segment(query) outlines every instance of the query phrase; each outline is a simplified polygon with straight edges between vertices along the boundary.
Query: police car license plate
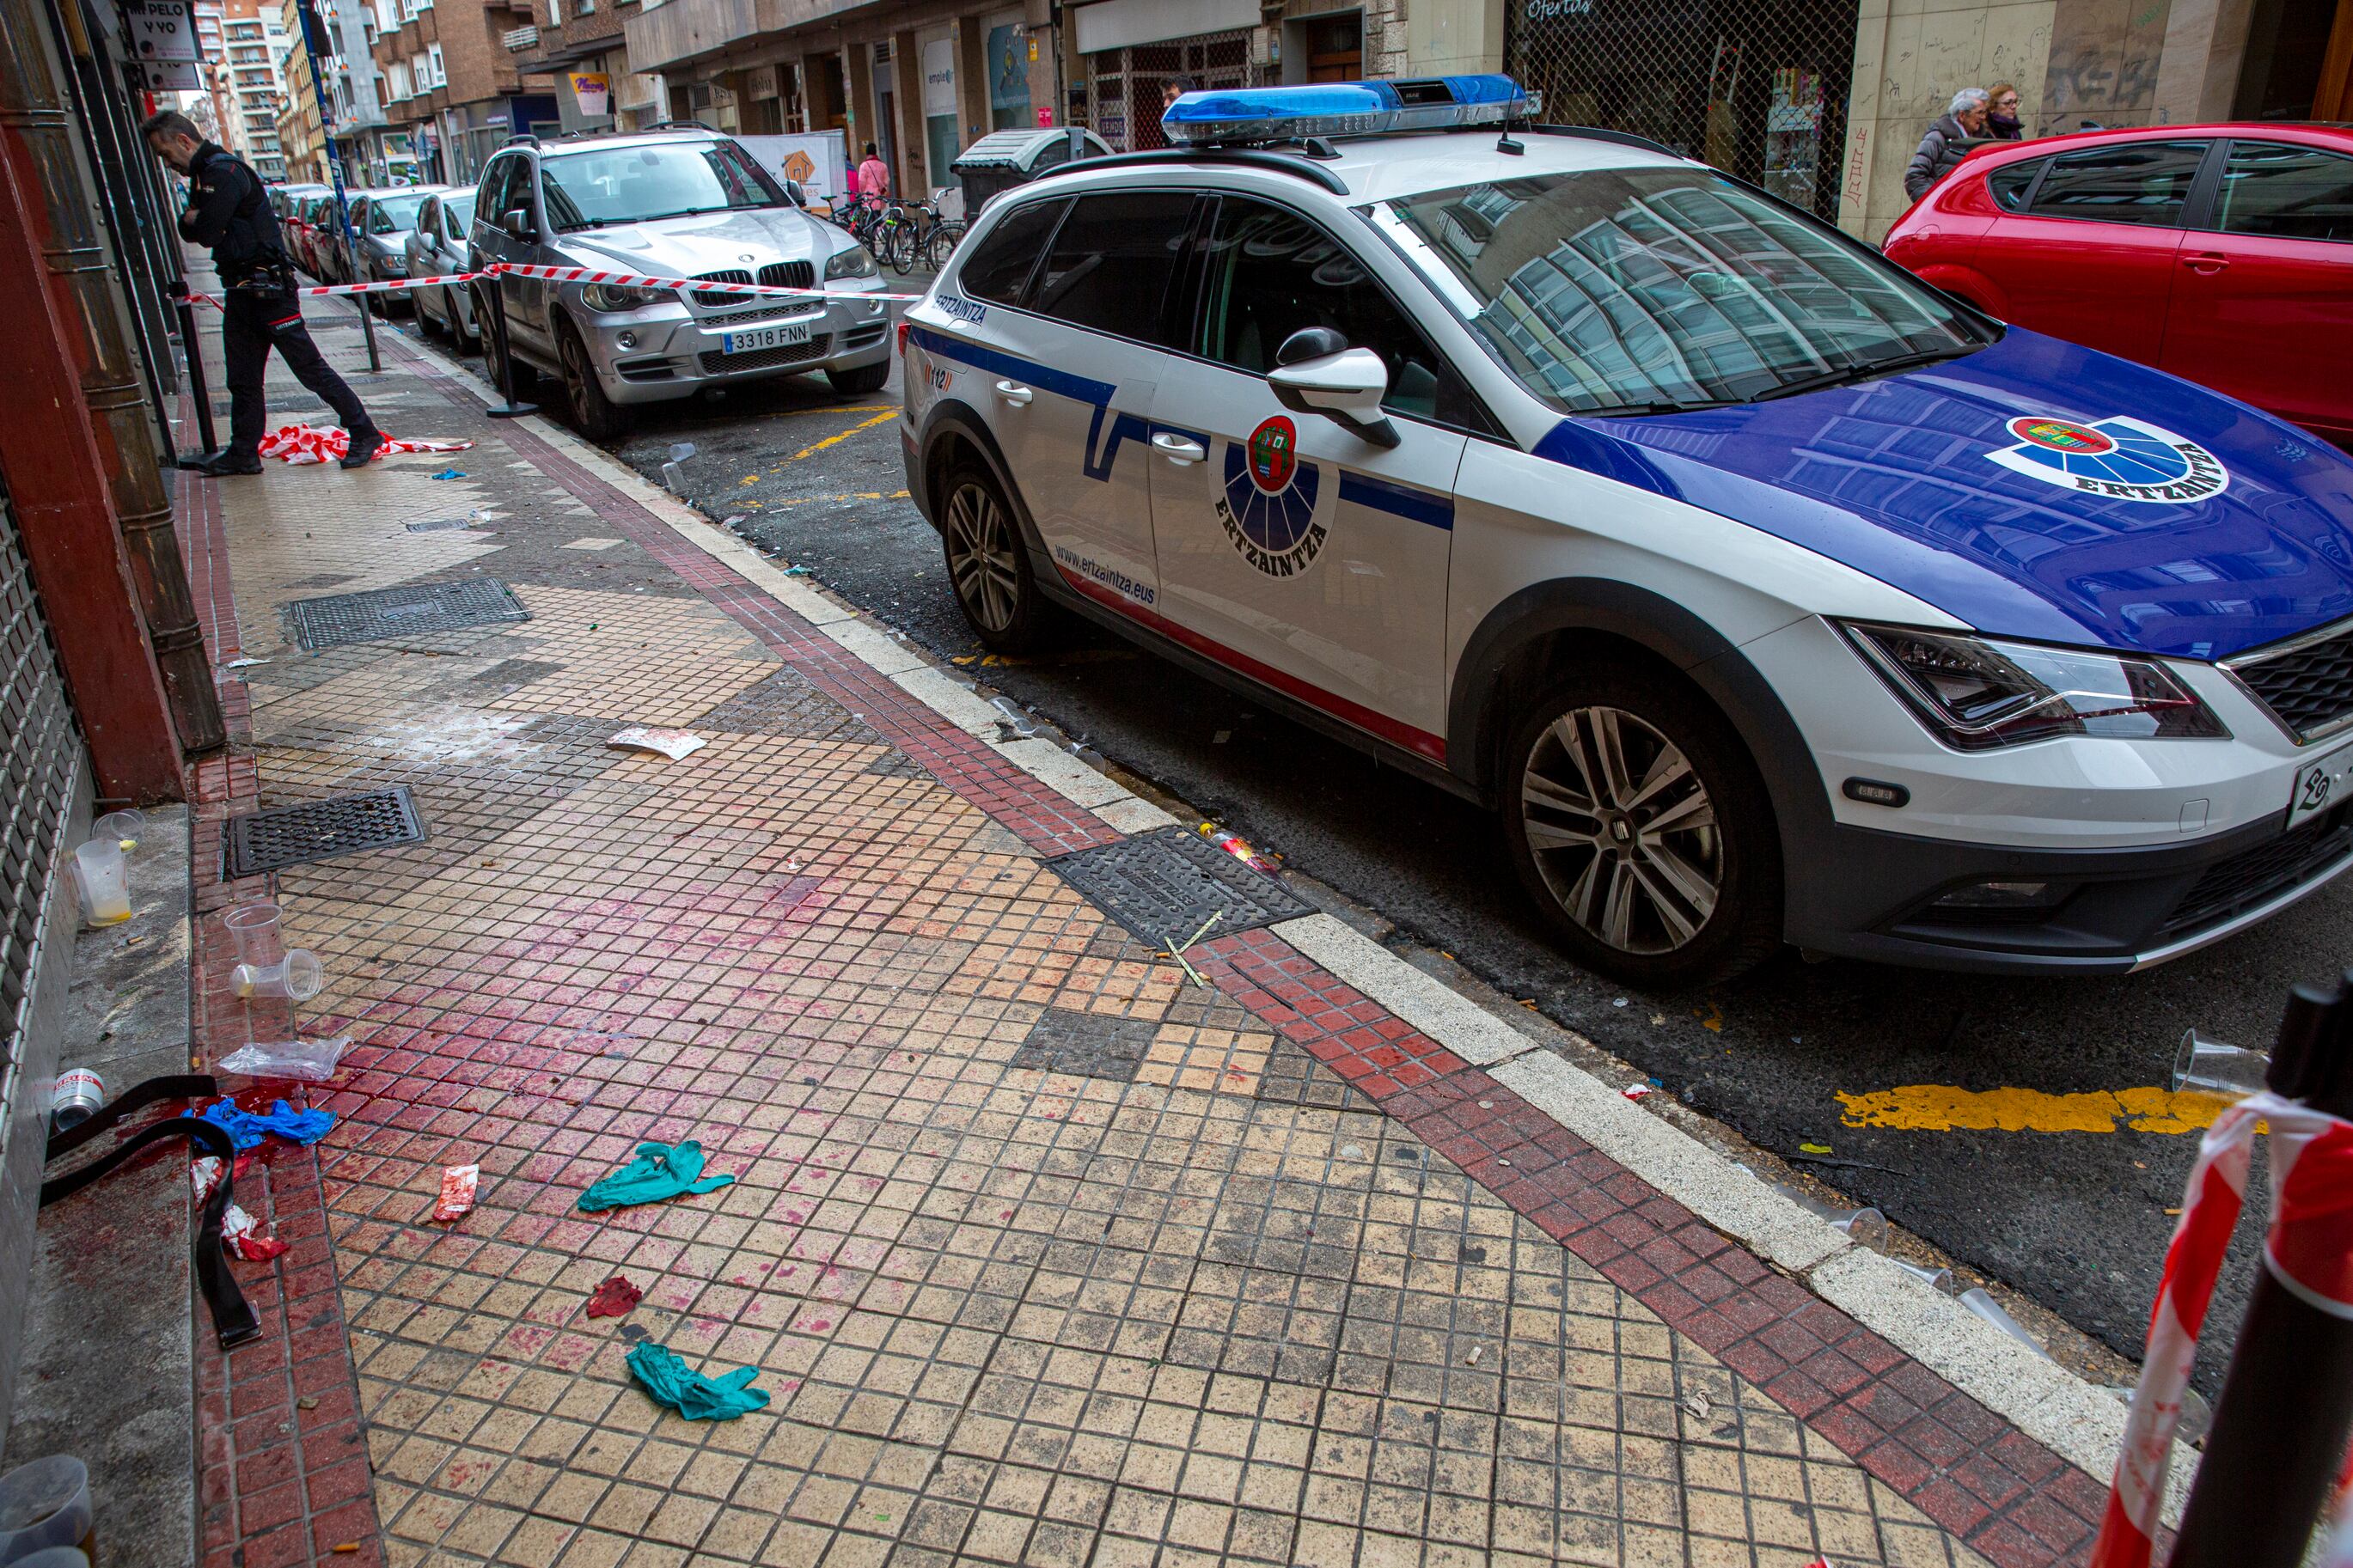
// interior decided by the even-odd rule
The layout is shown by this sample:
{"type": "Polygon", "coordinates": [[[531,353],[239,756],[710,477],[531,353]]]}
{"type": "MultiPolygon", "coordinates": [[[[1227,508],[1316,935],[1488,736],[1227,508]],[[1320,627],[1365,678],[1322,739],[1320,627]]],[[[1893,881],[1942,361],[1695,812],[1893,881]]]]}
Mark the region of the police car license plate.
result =
{"type": "Polygon", "coordinates": [[[2290,827],[2321,813],[2346,797],[2353,771],[2353,745],[2348,745],[2301,768],[2295,776],[2287,823],[2290,827]]]}
{"type": "Polygon", "coordinates": [[[811,338],[811,323],[804,321],[730,331],[723,334],[723,352],[731,354],[807,343],[811,338]]]}

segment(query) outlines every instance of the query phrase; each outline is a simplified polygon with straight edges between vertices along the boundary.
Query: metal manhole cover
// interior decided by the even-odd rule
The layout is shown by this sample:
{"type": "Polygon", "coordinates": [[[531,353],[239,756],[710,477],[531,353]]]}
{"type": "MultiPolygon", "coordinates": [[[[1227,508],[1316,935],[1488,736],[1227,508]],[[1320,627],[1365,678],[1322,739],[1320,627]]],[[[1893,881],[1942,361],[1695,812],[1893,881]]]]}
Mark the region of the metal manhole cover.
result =
{"type": "Polygon", "coordinates": [[[1155,1020],[1103,1016],[1074,1009],[1047,1007],[1010,1059],[1010,1067],[1132,1082],[1160,1026],[1155,1020]]]}
{"type": "Polygon", "coordinates": [[[1279,881],[1243,864],[1185,829],[1172,826],[1112,844],[1070,853],[1047,862],[1078,890],[1127,931],[1156,947],[1186,940],[1213,913],[1222,913],[1210,938],[1315,912],[1312,907],[1290,893],[1279,881]]]}
{"type": "Polygon", "coordinates": [[[275,868],[424,840],[427,832],[406,786],[369,793],[322,799],[230,818],[226,826],[224,879],[231,880],[275,868]]]}
{"type": "Polygon", "coordinates": [[[469,578],[458,581],[406,586],[290,602],[283,608],[298,645],[311,650],[430,634],[499,623],[526,621],[533,618],[506,583],[491,578],[469,578]]]}

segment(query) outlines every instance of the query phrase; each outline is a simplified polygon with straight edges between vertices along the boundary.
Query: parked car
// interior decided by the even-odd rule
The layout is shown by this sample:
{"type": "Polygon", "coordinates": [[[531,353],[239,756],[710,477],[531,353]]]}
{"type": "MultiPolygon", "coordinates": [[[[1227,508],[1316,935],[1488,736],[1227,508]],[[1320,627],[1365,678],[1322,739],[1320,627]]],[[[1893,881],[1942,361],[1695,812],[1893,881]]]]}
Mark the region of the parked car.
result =
{"type": "MultiPolygon", "coordinates": [[[[468,239],[476,186],[446,189],[427,196],[404,243],[409,278],[420,278],[456,274],[466,271],[468,239]]],[[[444,285],[410,291],[420,330],[429,335],[448,330],[461,353],[480,353],[480,338],[474,319],[471,290],[461,285],[444,285]]]]}
{"type": "Polygon", "coordinates": [[[269,186],[268,195],[280,224],[281,238],[290,258],[301,267],[301,258],[296,237],[296,229],[304,202],[311,195],[325,190],[324,186],[309,183],[294,183],[269,186]]]}
{"type": "Polygon", "coordinates": [[[2353,127],[2283,124],[2223,124],[2114,131],[1998,146],[1970,157],[1895,223],[1883,251],[1916,274],[2002,319],[2158,367],[2242,399],[2349,448],[2353,442],[2353,127]]]}
{"type": "Polygon", "coordinates": [[[1799,210],[1638,137],[1521,124],[1525,100],[1506,78],[1461,77],[1188,93],[1163,119],[1176,149],[1074,163],[997,197],[902,328],[906,488],[944,538],[944,582],[985,647],[1017,653],[1075,613],[1495,813],[1504,850],[1567,953],[1630,984],[1702,984],[1789,944],[1814,952],[1978,972],[2131,973],[2249,929],[2353,868],[2353,458],[2228,395],[1981,314],[1799,210]]]}
{"type": "MultiPolygon", "coordinates": [[[[469,249],[470,269],[499,261],[615,270],[646,276],[822,290],[802,298],[545,280],[503,274],[494,281],[504,310],[506,364],[499,331],[488,335],[492,374],[524,391],[543,372],[561,378],[575,426],[596,440],[620,434],[631,406],[754,379],[822,371],[842,396],[871,395],[888,377],[891,326],[872,256],[849,235],[807,213],[797,184],[776,181],[729,136],[695,127],[572,142],[517,136],[490,161],[478,187],[469,249]]],[[[489,315],[492,279],[474,283],[478,321],[489,315]]]]}
{"type": "Polygon", "coordinates": [[[332,194],[325,186],[305,185],[291,188],[280,214],[282,237],[289,257],[301,270],[315,278],[318,274],[313,249],[313,216],[321,200],[331,200],[332,194]]]}
{"type": "MultiPolygon", "coordinates": [[[[340,216],[335,196],[331,193],[312,198],[308,205],[305,243],[309,272],[322,282],[336,282],[344,280],[341,265],[340,216]]],[[[344,203],[346,211],[355,194],[346,193],[344,203]]]]}
{"type": "MultiPolygon", "coordinates": [[[[412,186],[368,193],[352,206],[350,239],[357,252],[347,259],[344,280],[353,282],[382,282],[406,277],[409,264],[405,243],[427,198],[448,187],[412,186]]],[[[386,317],[410,308],[411,302],[405,291],[363,296],[368,308],[386,317]]]]}

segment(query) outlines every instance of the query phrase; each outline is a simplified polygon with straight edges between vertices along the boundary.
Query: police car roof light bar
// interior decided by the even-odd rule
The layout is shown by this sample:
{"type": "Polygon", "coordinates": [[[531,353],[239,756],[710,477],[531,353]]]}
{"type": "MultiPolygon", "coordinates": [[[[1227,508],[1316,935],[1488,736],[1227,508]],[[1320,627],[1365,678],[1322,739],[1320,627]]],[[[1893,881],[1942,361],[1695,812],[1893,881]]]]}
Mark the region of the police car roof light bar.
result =
{"type": "Polygon", "coordinates": [[[1491,74],[1230,89],[1202,89],[1181,94],[1164,114],[1161,127],[1171,142],[1185,145],[1241,145],[1320,137],[1350,136],[1504,124],[1529,114],[1526,94],[1508,75],[1491,74]]]}

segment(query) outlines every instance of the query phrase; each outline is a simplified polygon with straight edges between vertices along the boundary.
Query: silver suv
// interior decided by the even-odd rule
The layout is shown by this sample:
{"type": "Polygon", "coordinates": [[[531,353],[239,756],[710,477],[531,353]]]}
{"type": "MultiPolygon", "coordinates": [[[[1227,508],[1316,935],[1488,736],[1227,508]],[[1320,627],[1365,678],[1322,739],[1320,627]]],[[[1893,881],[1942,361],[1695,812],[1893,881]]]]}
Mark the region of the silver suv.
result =
{"type": "MultiPolygon", "coordinates": [[[[826,296],[799,298],[499,277],[515,395],[526,395],[543,371],[561,377],[575,426],[593,439],[610,439],[627,429],[629,405],[680,399],[711,385],[823,370],[839,395],[859,397],[881,390],[889,375],[890,321],[871,254],[844,232],[806,213],[797,185],[773,177],[732,139],[699,126],[551,142],[517,136],[484,167],[468,246],[473,268],[494,262],[577,267],[663,278],[822,289],[826,296]]],[[[507,385],[486,278],[471,285],[493,374],[507,385]]]]}

